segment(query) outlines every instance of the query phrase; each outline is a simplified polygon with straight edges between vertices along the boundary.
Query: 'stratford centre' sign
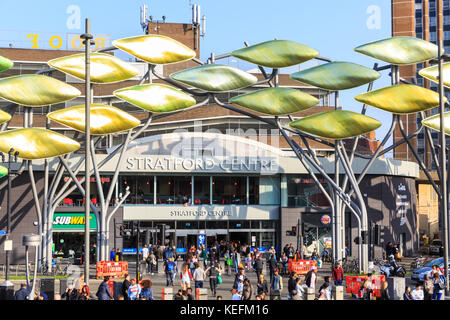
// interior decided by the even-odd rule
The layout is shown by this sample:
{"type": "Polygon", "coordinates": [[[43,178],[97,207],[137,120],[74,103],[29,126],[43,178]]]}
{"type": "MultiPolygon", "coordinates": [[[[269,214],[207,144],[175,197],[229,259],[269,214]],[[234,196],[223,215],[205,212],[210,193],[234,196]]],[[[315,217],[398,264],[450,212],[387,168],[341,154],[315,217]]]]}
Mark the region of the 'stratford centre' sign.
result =
{"type": "Polygon", "coordinates": [[[213,171],[247,171],[258,172],[263,171],[278,172],[278,159],[262,157],[256,158],[252,157],[219,159],[210,157],[189,158],[167,157],[128,157],[126,160],[126,170],[135,171],[133,170],[144,171],[213,171]]]}

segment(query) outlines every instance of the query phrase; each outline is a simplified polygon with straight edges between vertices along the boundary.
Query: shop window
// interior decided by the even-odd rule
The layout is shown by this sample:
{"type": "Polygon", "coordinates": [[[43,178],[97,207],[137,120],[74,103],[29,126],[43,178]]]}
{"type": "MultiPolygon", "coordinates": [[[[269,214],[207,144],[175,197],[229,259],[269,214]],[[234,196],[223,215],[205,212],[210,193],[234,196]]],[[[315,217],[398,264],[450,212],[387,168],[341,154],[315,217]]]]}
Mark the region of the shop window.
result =
{"type": "Polygon", "coordinates": [[[251,228],[254,229],[260,229],[260,221],[258,220],[252,220],[251,223],[251,228]]]}
{"type": "Polygon", "coordinates": [[[126,204],[154,204],[154,180],[153,176],[125,176],[121,177],[120,188],[120,193],[125,194],[127,186],[129,188],[130,194],[125,201],[126,204]]]}
{"type": "Polygon", "coordinates": [[[260,180],[259,177],[249,177],[249,204],[259,204],[259,180],[260,180]]]}
{"type": "Polygon", "coordinates": [[[229,224],[229,229],[249,229],[250,227],[250,221],[246,220],[247,221],[230,221],[229,224]]]}
{"type": "MultiPolygon", "coordinates": [[[[288,207],[326,207],[330,205],[327,199],[311,177],[307,176],[288,176],[287,179],[288,207]]],[[[325,181],[320,181],[327,191],[328,187],[325,181]]]]}
{"type": "Polygon", "coordinates": [[[246,204],[246,177],[213,177],[213,204],[246,204]]]}
{"type": "Polygon", "coordinates": [[[261,228],[264,229],[275,229],[275,223],[274,221],[270,221],[265,220],[261,221],[261,228]]]}
{"type": "Polygon", "coordinates": [[[177,224],[177,229],[197,229],[199,228],[199,224],[198,221],[178,221],[177,224]]]}
{"type": "Polygon", "coordinates": [[[206,225],[205,229],[226,229],[228,228],[227,223],[227,221],[206,221],[206,225]]]}
{"type": "Polygon", "coordinates": [[[157,204],[184,204],[186,205],[192,202],[191,176],[179,176],[169,177],[157,176],[157,204]]]}
{"type": "Polygon", "coordinates": [[[208,176],[196,176],[198,177],[194,177],[194,205],[209,204],[210,204],[210,177],[208,176]]]}

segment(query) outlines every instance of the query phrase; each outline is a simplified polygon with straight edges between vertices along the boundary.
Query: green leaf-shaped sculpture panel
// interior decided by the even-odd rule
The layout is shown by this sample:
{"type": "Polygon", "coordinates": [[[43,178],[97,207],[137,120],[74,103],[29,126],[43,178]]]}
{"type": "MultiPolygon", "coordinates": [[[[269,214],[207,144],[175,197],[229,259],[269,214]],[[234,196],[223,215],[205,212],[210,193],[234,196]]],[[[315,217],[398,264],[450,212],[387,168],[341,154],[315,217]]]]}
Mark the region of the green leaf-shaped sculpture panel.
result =
{"type": "Polygon", "coordinates": [[[270,41],[264,42],[237,50],[231,52],[231,55],[238,58],[261,66],[273,68],[280,68],[292,66],[309,60],[318,56],[319,52],[307,46],[288,40],[272,40],[270,41]]]}
{"type": "Polygon", "coordinates": [[[117,90],[112,93],[119,98],[147,111],[159,113],[173,112],[174,111],[188,108],[196,104],[196,100],[191,96],[179,90],[169,86],[160,84],[147,84],[143,85],[138,85],[117,90]]]}
{"type": "Polygon", "coordinates": [[[80,144],[74,140],[56,132],[47,129],[37,128],[22,128],[1,132],[0,135],[0,152],[8,153],[11,148],[19,152],[18,157],[23,159],[30,160],[50,158],[61,155],[67,154],[75,151],[80,148],[80,144]]]}
{"type": "Polygon", "coordinates": [[[197,55],[192,49],[177,41],[168,37],[160,35],[144,35],[142,36],[137,36],[116,40],[112,42],[114,46],[132,55],[152,64],[166,64],[175,63],[192,59],[197,55]]]}
{"type": "Polygon", "coordinates": [[[377,71],[351,62],[331,62],[314,67],[291,74],[290,77],[295,80],[317,87],[332,91],[350,89],[375,81],[381,76],[377,71]]]}
{"type": "MultiPolygon", "coordinates": [[[[90,64],[91,82],[99,84],[119,82],[132,78],[138,75],[139,71],[132,65],[124,61],[109,54],[99,53],[92,53],[90,59],[90,64]]],[[[82,80],[85,80],[85,54],[82,53],[58,58],[48,61],[48,65],[53,68],[82,80]]]]}
{"type": "Polygon", "coordinates": [[[355,51],[380,60],[396,65],[404,65],[420,63],[438,57],[438,48],[436,44],[417,38],[405,36],[398,36],[368,43],[355,48],[355,51]]]}
{"type": "Polygon", "coordinates": [[[0,178],[1,178],[7,175],[8,173],[8,169],[5,167],[0,165],[0,178]]]}
{"type": "Polygon", "coordinates": [[[79,90],[72,86],[54,78],[42,75],[32,74],[24,74],[24,75],[9,77],[0,79],[0,97],[6,100],[23,106],[36,107],[46,106],[71,100],[77,97],[82,93],[79,90]]]}
{"type": "Polygon", "coordinates": [[[362,103],[396,114],[410,114],[431,109],[439,105],[439,96],[437,92],[415,85],[405,84],[398,84],[361,94],[355,97],[356,100],[362,103]]]}
{"type": "Polygon", "coordinates": [[[11,68],[14,64],[11,60],[5,57],[1,56],[0,57],[0,72],[6,71],[7,70],[11,68]]]}
{"type": "MultiPolygon", "coordinates": [[[[419,71],[419,75],[420,75],[425,78],[434,82],[437,83],[439,82],[438,77],[439,74],[438,65],[437,65],[426,68],[425,68],[419,71]]],[[[449,87],[450,89],[450,63],[444,63],[443,66],[443,78],[442,76],[444,86],[449,87]]]]}
{"type": "MultiPolygon", "coordinates": [[[[92,135],[103,135],[116,133],[132,129],[140,125],[140,121],[136,118],[124,111],[112,106],[97,104],[91,104],[90,113],[90,129],[92,135]]],[[[82,132],[85,132],[85,105],[79,105],[55,111],[48,114],[47,117],[52,120],[70,127],[82,132]]]]}
{"type": "Polygon", "coordinates": [[[207,64],[204,65],[180,71],[170,75],[171,78],[177,81],[194,87],[204,91],[213,92],[223,92],[235,90],[251,86],[257,82],[257,78],[254,76],[237,68],[225,65],[217,64],[207,64]]]}
{"type": "Polygon", "coordinates": [[[258,112],[271,115],[287,115],[313,107],[319,103],[318,99],[304,92],[290,88],[278,87],[268,88],[230,98],[230,103],[238,105],[252,110],[258,112]]]}
{"type": "MultiPolygon", "coordinates": [[[[440,131],[440,114],[437,114],[422,120],[422,124],[427,127],[435,130],[440,131]]],[[[445,112],[444,115],[444,130],[445,134],[450,135],[450,112],[445,112]]]]}
{"type": "Polygon", "coordinates": [[[299,119],[289,123],[291,127],[318,137],[337,140],[355,137],[372,131],[380,127],[381,123],[377,120],[355,112],[343,110],[334,110],[326,112],[320,113],[299,119]]]}
{"type": "Polygon", "coordinates": [[[2,124],[10,120],[11,120],[12,116],[8,113],[2,110],[0,110],[0,124],[2,124]]]}

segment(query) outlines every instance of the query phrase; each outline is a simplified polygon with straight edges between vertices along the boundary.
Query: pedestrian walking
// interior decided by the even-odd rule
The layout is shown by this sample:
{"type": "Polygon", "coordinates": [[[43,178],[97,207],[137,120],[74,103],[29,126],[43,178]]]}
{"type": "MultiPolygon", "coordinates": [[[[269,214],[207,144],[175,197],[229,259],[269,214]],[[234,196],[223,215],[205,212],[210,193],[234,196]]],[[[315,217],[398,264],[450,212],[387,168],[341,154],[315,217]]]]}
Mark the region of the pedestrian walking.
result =
{"type": "Polygon", "coordinates": [[[279,274],[279,270],[275,268],[274,273],[270,287],[270,299],[273,300],[281,300],[281,292],[283,288],[283,285],[282,278],[279,274]]]}
{"type": "Polygon", "coordinates": [[[138,300],[141,292],[141,287],[137,282],[135,278],[131,279],[131,284],[129,288],[128,289],[128,294],[129,300],[138,300]]]}
{"type": "Polygon", "coordinates": [[[332,274],[335,286],[342,286],[342,283],[344,275],[343,270],[339,262],[338,261],[333,269],[332,274]]]}
{"type": "Polygon", "coordinates": [[[143,279],[141,283],[142,289],[139,295],[140,300],[154,300],[153,296],[152,281],[149,279],[143,279]]]}
{"type": "Polygon", "coordinates": [[[246,256],[245,260],[247,271],[249,272],[251,268],[251,261],[252,263],[251,253],[247,253],[246,256]]]}
{"type": "Polygon", "coordinates": [[[441,290],[443,290],[445,287],[445,283],[441,276],[440,276],[439,272],[435,272],[433,276],[433,293],[432,300],[441,300],[442,293],[441,290]]]}
{"type": "Polygon", "coordinates": [[[433,280],[431,279],[430,278],[428,274],[425,274],[424,277],[424,283],[423,281],[424,289],[424,300],[432,300],[434,284],[433,286],[433,280]]]}
{"type": "Polygon", "coordinates": [[[305,283],[308,288],[311,289],[315,290],[317,279],[317,268],[316,266],[312,266],[310,271],[305,275],[305,283]]]}
{"type": "Polygon", "coordinates": [[[221,271],[220,266],[216,265],[214,261],[211,264],[205,271],[209,280],[210,285],[210,289],[213,295],[216,296],[217,280],[217,275],[221,275],[221,271]]]}
{"type": "Polygon", "coordinates": [[[113,297],[110,291],[108,283],[109,279],[109,277],[105,276],[97,291],[96,295],[98,298],[98,300],[113,300],[113,297]]]}
{"type": "Polygon", "coordinates": [[[257,279],[262,274],[263,268],[263,262],[261,254],[258,254],[256,257],[254,265],[256,273],[257,279]]]}
{"type": "Polygon", "coordinates": [[[381,295],[380,300],[391,300],[389,293],[388,286],[388,282],[386,281],[384,281],[381,286],[381,290],[380,291],[381,295]]]}
{"type": "Polygon", "coordinates": [[[411,295],[413,298],[413,300],[424,300],[424,293],[422,289],[421,285],[417,284],[416,285],[415,289],[411,291],[411,295]]]}
{"type": "Polygon", "coordinates": [[[323,294],[323,300],[332,300],[332,287],[330,283],[330,277],[328,276],[327,275],[324,279],[325,282],[323,283],[319,289],[319,294],[323,294]]]}
{"type": "Polygon", "coordinates": [[[253,289],[250,281],[248,278],[244,280],[243,288],[242,293],[242,300],[251,300],[251,295],[252,297],[253,289]]]}
{"type": "Polygon", "coordinates": [[[403,295],[403,300],[413,300],[413,297],[411,293],[411,287],[409,286],[407,286],[403,295]]]}
{"type": "Polygon", "coordinates": [[[175,275],[176,275],[178,269],[177,265],[174,261],[174,260],[173,256],[166,261],[165,269],[166,277],[166,286],[170,286],[169,285],[173,286],[174,284],[175,275]]]}
{"type": "Polygon", "coordinates": [[[200,266],[198,262],[195,265],[195,270],[193,274],[193,278],[195,286],[195,289],[199,288],[203,288],[203,286],[205,278],[205,272],[203,268],[201,267],[200,266]]]}
{"type": "Polygon", "coordinates": [[[298,278],[295,278],[296,283],[295,284],[295,288],[292,293],[292,299],[295,300],[303,300],[304,295],[306,286],[303,284],[300,276],[296,277],[298,278]]]}
{"type": "Polygon", "coordinates": [[[296,272],[294,270],[293,273],[292,271],[288,280],[288,288],[289,298],[292,299],[293,299],[294,294],[293,293],[294,290],[296,290],[296,286],[297,280],[298,277],[296,272]]]}
{"type": "Polygon", "coordinates": [[[27,286],[24,282],[22,285],[21,283],[20,289],[15,292],[14,295],[14,299],[17,300],[27,300],[28,298],[29,290],[27,290],[27,286]]]}
{"type": "Polygon", "coordinates": [[[184,264],[180,273],[180,277],[181,281],[182,290],[185,290],[192,285],[190,285],[192,279],[192,275],[187,264],[184,264]]]}
{"type": "Polygon", "coordinates": [[[88,285],[85,284],[82,288],[80,293],[78,297],[78,300],[90,300],[91,298],[90,290],[88,285]]]}
{"type": "Polygon", "coordinates": [[[127,274],[124,275],[124,280],[122,284],[122,294],[124,298],[124,300],[129,300],[128,293],[128,289],[131,284],[130,280],[130,276],[127,274]]]}
{"type": "Polygon", "coordinates": [[[259,296],[263,294],[263,292],[266,296],[269,292],[268,288],[268,284],[266,280],[265,281],[264,276],[262,273],[259,277],[256,287],[256,295],[259,296]]]}

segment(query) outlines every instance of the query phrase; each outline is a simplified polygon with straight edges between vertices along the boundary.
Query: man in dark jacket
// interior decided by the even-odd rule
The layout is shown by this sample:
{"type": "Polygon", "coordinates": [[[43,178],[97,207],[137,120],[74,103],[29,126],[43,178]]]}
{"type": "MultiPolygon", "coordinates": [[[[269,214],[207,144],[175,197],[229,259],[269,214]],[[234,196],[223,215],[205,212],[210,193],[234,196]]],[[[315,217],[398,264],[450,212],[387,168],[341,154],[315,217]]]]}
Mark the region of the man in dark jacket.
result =
{"type": "Polygon", "coordinates": [[[292,272],[288,281],[288,288],[289,296],[292,300],[294,296],[295,296],[294,291],[296,291],[296,284],[297,274],[296,272],[292,272]]]}
{"type": "Polygon", "coordinates": [[[260,278],[258,277],[262,274],[263,268],[263,262],[261,254],[258,254],[255,260],[255,264],[254,266],[256,271],[257,277],[258,280],[260,278]]]}
{"type": "Polygon", "coordinates": [[[27,300],[28,295],[29,291],[27,289],[27,285],[22,283],[20,289],[15,292],[14,297],[15,300],[27,300]]]}
{"type": "Polygon", "coordinates": [[[104,280],[100,285],[96,294],[99,300],[113,300],[113,297],[110,291],[108,283],[109,279],[109,277],[104,277],[104,280]]]}
{"type": "Polygon", "coordinates": [[[122,295],[124,296],[124,300],[129,300],[128,293],[128,288],[129,288],[131,284],[129,275],[127,274],[125,274],[124,278],[125,278],[122,284],[122,295]]]}

